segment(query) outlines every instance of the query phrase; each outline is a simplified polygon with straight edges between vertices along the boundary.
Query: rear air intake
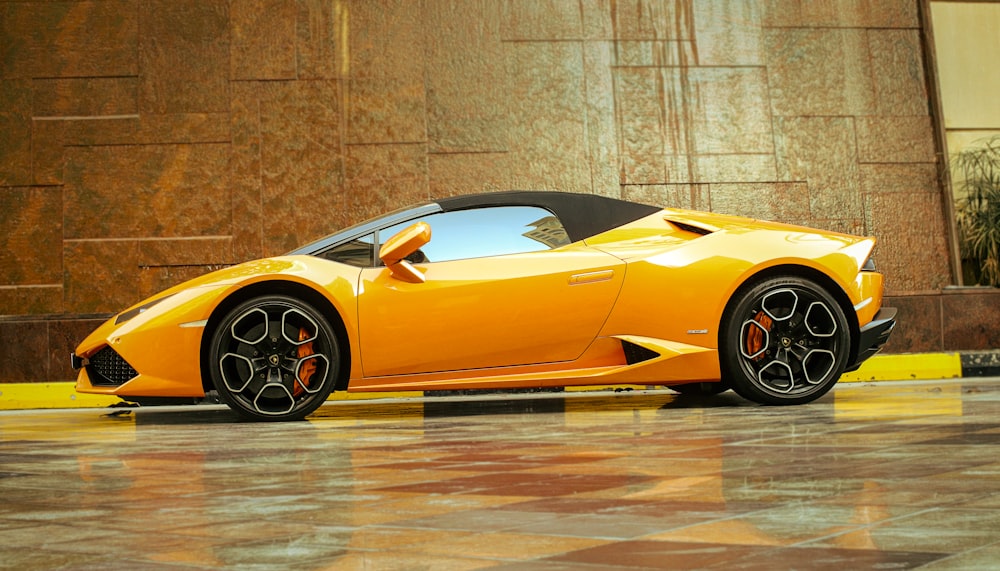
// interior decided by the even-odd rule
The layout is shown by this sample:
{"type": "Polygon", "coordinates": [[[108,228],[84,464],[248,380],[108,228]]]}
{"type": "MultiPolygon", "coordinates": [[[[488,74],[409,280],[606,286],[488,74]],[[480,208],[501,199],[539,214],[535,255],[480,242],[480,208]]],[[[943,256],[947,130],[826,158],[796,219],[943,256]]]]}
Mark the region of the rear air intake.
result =
{"type": "Polygon", "coordinates": [[[636,344],[623,340],[621,341],[627,364],[630,365],[646,361],[658,357],[659,354],[651,350],[636,344]]]}
{"type": "Polygon", "coordinates": [[[91,383],[96,386],[120,386],[138,375],[137,371],[109,346],[106,346],[89,358],[89,363],[86,367],[91,383]]]}
{"type": "Polygon", "coordinates": [[[671,224],[679,228],[680,230],[700,235],[707,235],[712,233],[712,230],[687,223],[668,218],[667,221],[671,224]]]}

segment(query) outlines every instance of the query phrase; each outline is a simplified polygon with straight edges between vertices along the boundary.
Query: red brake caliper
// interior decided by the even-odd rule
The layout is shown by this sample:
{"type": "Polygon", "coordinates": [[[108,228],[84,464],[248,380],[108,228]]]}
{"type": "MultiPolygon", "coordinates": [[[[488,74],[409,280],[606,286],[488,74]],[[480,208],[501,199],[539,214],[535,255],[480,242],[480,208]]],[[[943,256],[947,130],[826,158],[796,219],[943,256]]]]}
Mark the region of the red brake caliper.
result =
{"type": "MultiPolygon", "coordinates": [[[[764,332],[759,328],[751,327],[746,336],[746,355],[753,355],[761,351],[764,347],[764,332]]],[[[753,318],[764,330],[769,332],[774,321],[762,311],[761,311],[753,318]]],[[[755,362],[764,358],[764,353],[754,358],[755,362]]]]}
{"type": "MultiPolygon", "coordinates": [[[[314,358],[303,363],[298,370],[300,383],[296,382],[293,389],[293,395],[296,397],[300,396],[308,385],[317,367],[317,366],[314,358]]],[[[313,341],[298,346],[297,353],[298,358],[302,359],[314,354],[313,341]]],[[[302,341],[310,337],[309,332],[304,328],[300,328],[299,341],[302,341]]]]}

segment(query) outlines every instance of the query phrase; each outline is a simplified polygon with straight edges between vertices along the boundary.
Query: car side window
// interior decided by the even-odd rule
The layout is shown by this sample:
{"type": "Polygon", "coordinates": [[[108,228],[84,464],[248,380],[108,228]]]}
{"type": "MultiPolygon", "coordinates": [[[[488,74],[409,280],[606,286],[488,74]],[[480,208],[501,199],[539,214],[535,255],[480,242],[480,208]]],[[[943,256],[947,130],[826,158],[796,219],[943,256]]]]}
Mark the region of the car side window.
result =
{"type": "Polygon", "coordinates": [[[374,232],[366,235],[332,247],[318,254],[321,257],[325,259],[359,267],[371,267],[375,265],[374,241],[374,232]]]}
{"type": "Polygon", "coordinates": [[[431,226],[432,240],[418,251],[410,261],[414,263],[447,261],[541,251],[557,248],[569,244],[570,240],[562,224],[554,214],[543,208],[527,206],[498,206],[439,213],[395,225],[379,231],[378,239],[381,244],[403,229],[419,221],[425,222],[431,226]]]}

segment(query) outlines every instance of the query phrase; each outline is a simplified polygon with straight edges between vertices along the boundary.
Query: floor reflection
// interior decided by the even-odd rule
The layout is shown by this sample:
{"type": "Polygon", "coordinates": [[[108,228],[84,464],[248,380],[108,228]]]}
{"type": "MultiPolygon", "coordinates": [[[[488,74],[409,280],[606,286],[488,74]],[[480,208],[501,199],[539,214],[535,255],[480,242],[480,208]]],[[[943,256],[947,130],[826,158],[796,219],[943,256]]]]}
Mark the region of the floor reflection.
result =
{"type": "Polygon", "coordinates": [[[13,568],[105,567],[149,568],[386,569],[629,569],[916,568],[988,568],[1000,553],[1000,379],[843,386],[814,404],[796,407],[761,407],[728,394],[708,397],[653,391],[446,397],[420,400],[343,401],[326,405],[303,423],[246,423],[221,406],[0,413],[0,561],[13,568]]]}

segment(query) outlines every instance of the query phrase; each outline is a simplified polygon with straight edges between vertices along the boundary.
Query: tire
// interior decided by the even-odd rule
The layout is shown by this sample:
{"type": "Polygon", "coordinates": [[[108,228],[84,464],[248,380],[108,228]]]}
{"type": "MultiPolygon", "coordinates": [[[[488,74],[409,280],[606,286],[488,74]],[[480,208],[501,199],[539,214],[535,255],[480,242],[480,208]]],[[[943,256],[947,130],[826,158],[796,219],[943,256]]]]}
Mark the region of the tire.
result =
{"type": "Polygon", "coordinates": [[[213,333],[209,357],[211,380],[221,400],[241,416],[254,421],[283,421],[300,420],[317,409],[329,396],[339,375],[340,351],[336,335],[327,320],[312,306],[293,297],[282,295],[266,295],[243,302],[227,313],[213,333]]]}
{"type": "Polygon", "coordinates": [[[730,389],[728,383],[722,381],[718,382],[699,382],[668,386],[668,388],[683,395],[705,395],[703,396],[722,394],[730,389]]]}
{"type": "Polygon", "coordinates": [[[829,292],[812,280],[791,276],[767,278],[738,294],[730,305],[720,342],[720,363],[723,375],[735,392],[749,400],[766,405],[788,405],[808,403],[827,393],[841,376],[849,358],[851,338],[848,322],[842,309],[829,292]]]}

